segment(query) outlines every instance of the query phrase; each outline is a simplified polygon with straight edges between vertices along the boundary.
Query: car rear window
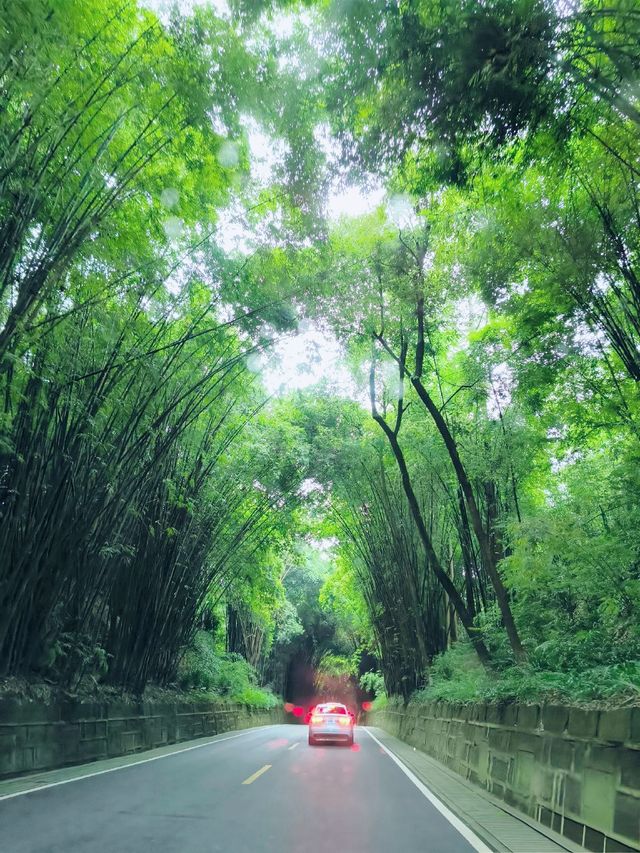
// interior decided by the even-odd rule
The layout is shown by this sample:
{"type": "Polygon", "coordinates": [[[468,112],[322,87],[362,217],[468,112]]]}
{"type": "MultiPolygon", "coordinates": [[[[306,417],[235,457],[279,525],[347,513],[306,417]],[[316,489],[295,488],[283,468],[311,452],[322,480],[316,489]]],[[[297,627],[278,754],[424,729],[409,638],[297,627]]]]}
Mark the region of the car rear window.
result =
{"type": "Polygon", "coordinates": [[[341,705],[331,705],[330,704],[318,706],[315,710],[318,712],[328,714],[341,714],[345,715],[348,713],[346,707],[341,705]]]}

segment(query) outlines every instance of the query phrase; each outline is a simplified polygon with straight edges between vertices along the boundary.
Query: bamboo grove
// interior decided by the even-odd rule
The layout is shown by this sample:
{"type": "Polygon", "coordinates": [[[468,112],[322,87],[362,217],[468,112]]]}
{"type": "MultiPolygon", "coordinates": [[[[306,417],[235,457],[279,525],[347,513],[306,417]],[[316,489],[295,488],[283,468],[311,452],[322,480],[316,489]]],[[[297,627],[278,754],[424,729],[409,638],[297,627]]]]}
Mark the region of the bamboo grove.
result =
{"type": "Polygon", "coordinates": [[[229,52],[229,65],[247,59],[221,22],[204,12],[199,20],[180,19],[167,27],[134,3],[2,3],[0,205],[0,359],[2,398],[0,455],[0,674],[39,673],[73,688],[85,675],[139,691],[149,680],[161,684],[174,679],[179,658],[191,638],[204,598],[224,589],[239,570],[239,555],[262,549],[272,520],[274,494],[255,494],[250,487],[261,465],[246,454],[246,426],[265,403],[263,393],[246,367],[254,346],[243,323],[250,311],[222,319],[219,281],[207,272],[214,262],[206,256],[218,206],[224,202],[232,179],[217,155],[224,138],[212,131],[209,110],[214,106],[233,123],[245,101],[240,70],[235,90],[225,78],[229,67],[211,71],[211,43],[229,52]],[[196,224],[178,247],[173,231],[196,224]],[[166,287],[180,275],[180,296],[166,287]]]}
{"type": "Polygon", "coordinates": [[[317,666],[324,686],[358,676],[404,698],[424,688],[460,696],[538,696],[544,689],[589,699],[637,692],[640,684],[640,480],[640,270],[640,13],[634,0],[551,2],[546,0],[311,2],[232,0],[226,5],[94,0],[0,0],[0,676],[41,676],[71,688],[89,680],[141,692],[147,683],[207,686],[222,654],[247,660],[253,676],[286,693],[293,665],[317,666]],[[301,374],[328,362],[324,382],[293,393],[301,374]],[[302,367],[291,354],[294,332],[308,344],[302,367]]]}
{"type": "Polygon", "coordinates": [[[638,391],[638,114],[640,19],[635,3],[437,3],[418,1],[405,4],[373,3],[323,8],[304,47],[314,46],[319,58],[317,112],[339,141],[339,169],[385,182],[387,206],[338,223],[311,252],[298,252],[295,271],[304,285],[306,314],[330,329],[345,348],[358,399],[372,419],[341,435],[351,449],[329,473],[337,530],[356,585],[364,598],[388,693],[408,696],[451,663],[461,684],[468,673],[487,690],[509,672],[509,689],[534,695],[548,683],[558,696],[638,692],[638,391]]]}

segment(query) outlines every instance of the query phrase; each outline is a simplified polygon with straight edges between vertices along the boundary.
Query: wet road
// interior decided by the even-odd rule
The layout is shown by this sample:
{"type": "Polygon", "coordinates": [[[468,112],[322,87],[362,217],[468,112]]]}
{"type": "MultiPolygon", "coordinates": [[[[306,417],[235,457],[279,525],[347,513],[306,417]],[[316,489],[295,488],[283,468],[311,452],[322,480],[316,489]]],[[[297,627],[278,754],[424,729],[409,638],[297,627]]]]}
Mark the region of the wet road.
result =
{"type": "Polygon", "coordinates": [[[396,850],[405,853],[465,853],[478,848],[470,833],[467,841],[380,745],[363,728],[356,728],[356,742],[352,748],[331,745],[307,746],[307,727],[280,725],[233,733],[202,747],[0,801],[0,852],[5,853],[182,853],[305,853],[389,853],[396,850]]]}

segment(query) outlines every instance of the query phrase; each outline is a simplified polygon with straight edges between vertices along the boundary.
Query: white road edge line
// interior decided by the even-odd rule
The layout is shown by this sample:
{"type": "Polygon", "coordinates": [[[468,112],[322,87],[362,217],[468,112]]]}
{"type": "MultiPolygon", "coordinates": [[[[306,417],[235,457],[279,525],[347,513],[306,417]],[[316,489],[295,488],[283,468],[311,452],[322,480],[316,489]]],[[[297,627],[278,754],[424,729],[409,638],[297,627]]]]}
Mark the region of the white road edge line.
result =
{"type": "Polygon", "coordinates": [[[492,853],[491,849],[436,797],[399,758],[365,727],[367,733],[390,757],[410,780],[431,803],[465,839],[478,853],[492,853]]]}
{"type": "MultiPolygon", "coordinates": [[[[50,788],[98,776],[166,758],[177,754],[207,747],[242,736],[248,733],[256,730],[257,727],[244,730],[236,734],[203,744],[200,744],[175,750],[165,754],[144,759],[119,766],[81,775],[71,778],[41,785],[22,791],[15,792],[10,794],[0,795],[0,801],[33,793],[50,788]]],[[[18,781],[20,776],[13,780],[3,780],[6,781],[18,781]]],[[[258,728],[269,728],[271,725],[258,728]]],[[[116,756],[113,758],[124,757],[126,756],[116,756]]]]}
{"type": "Polygon", "coordinates": [[[299,744],[299,742],[294,742],[290,747],[289,745],[288,750],[292,750],[296,748],[299,744]]]}

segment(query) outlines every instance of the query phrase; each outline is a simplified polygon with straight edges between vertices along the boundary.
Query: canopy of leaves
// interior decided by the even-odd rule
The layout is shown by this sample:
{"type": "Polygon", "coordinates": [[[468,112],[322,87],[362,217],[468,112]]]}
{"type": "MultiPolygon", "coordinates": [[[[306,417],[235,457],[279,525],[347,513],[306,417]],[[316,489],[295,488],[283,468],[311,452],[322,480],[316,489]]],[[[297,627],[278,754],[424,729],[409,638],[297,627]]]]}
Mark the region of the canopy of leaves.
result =
{"type": "Polygon", "coordinates": [[[640,16],[632,0],[553,3],[542,0],[232,2],[227,16],[204,4],[160,16],[136,0],[21,0],[0,3],[0,641],[0,674],[47,678],[69,687],[101,681],[134,690],[173,682],[260,701],[258,681],[295,693],[295,672],[308,669],[311,689],[355,691],[357,679],[376,692],[441,696],[637,698],[640,649],[640,480],[640,235],[639,166],[640,16]],[[273,345],[309,324],[339,349],[350,390],[322,387],[270,398],[260,370],[273,345]],[[328,217],[331,195],[361,179],[384,185],[387,201],[360,216],[328,217]]]}

